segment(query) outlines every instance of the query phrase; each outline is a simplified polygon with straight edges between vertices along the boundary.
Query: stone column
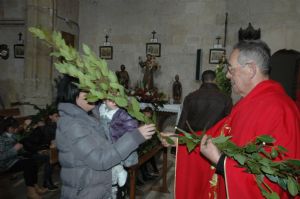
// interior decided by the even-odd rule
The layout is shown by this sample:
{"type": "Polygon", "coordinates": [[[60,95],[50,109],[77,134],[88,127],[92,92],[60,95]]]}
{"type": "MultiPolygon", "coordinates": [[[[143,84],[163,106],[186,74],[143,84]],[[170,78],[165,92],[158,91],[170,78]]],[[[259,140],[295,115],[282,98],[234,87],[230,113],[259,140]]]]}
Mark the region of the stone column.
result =
{"type": "MultiPolygon", "coordinates": [[[[52,100],[53,92],[52,86],[53,78],[53,72],[52,59],[49,55],[51,49],[42,42],[33,36],[28,30],[29,27],[41,27],[49,30],[53,30],[54,26],[55,19],[54,17],[55,11],[53,7],[55,6],[53,0],[27,0],[26,23],[25,55],[24,85],[24,90],[23,88],[24,96],[24,102],[29,102],[38,105],[39,107],[43,107],[47,104],[52,103],[53,99],[52,100]]],[[[23,114],[26,115],[32,114],[35,112],[32,107],[24,106],[22,109],[23,114]]]]}

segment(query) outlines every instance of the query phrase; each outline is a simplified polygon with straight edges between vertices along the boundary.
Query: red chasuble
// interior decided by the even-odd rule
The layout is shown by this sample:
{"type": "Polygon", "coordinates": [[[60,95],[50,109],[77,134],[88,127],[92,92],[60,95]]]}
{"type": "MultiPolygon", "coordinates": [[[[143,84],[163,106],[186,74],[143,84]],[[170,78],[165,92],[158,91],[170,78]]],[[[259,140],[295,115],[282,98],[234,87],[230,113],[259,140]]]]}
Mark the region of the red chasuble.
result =
{"type": "MultiPolygon", "coordinates": [[[[214,137],[219,136],[221,133],[232,136],[232,141],[238,145],[242,146],[253,140],[259,135],[266,134],[273,136],[276,140],[275,145],[280,145],[288,149],[288,153],[286,158],[300,159],[300,114],[295,104],[286,94],[282,87],[277,83],[271,80],[267,80],[260,83],[244,98],[239,101],[233,108],[229,115],[206,132],[214,137]]],[[[219,175],[214,175],[215,170],[205,158],[200,155],[199,148],[189,154],[185,146],[179,146],[177,153],[176,172],[175,193],[176,199],[211,199],[215,198],[244,199],[263,198],[255,180],[255,176],[244,172],[244,169],[237,167],[237,162],[230,158],[225,158],[224,167],[225,172],[224,177],[219,175]]],[[[288,194],[275,184],[265,180],[270,187],[279,194],[280,198],[288,198],[288,194]]]]}

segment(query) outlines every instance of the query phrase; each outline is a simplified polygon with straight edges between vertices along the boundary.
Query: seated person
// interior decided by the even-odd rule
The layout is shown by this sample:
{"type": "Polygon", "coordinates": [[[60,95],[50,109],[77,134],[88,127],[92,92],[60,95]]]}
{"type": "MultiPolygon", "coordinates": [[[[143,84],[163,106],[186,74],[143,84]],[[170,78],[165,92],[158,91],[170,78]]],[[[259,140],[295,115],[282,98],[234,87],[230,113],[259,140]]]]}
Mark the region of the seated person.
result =
{"type": "Polygon", "coordinates": [[[23,171],[25,183],[27,188],[27,197],[30,199],[39,199],[42,197],[38,194],[42,194],[44,192],[37,186],[37,176],[38,168],[36,162],[31,158],[26,158],[19,156],[19,152],[21,152],[23,145],[17,141],[16,136],[19,126],[17,120],[11,117],[7,117],[9,118],[5,118],[1,121],[0,128],[0,171],[5,172],[14,172],[23,171]]]}
{"type": "Polygon", "coordinates": [[[25,137],[20,141],[23,145],[28,157],[30,157],[34,159],[39,163],[44,165],[43,170],[43,187],[49,190],[50,191],[54,191],[58,189],[58,187],[57,186],[53,184],[52,179],[53,165],[50,164],[49,145],[50,147],[51,141],[54,137],[50,135],[45,135],[51,133],[48,131],[52,130],[53,131],[52,127],[48,129],[48,125],[44,123],[46,122],[40,121],[36,123],[38,124],[34,124],[31,120],[27,121],[26,121],[28,126],[25,130],[25,131],[29,131],[27,136],[25,137]]]}
{"type": "MultiPolygon", "coordinates": [[[[41,138],[41,142],[42,146],[47,146],[47,149],[52,148],[56,148],[55,140],[56,134],[57,122],[59,118],[58,110],[56,109],[54,110],[52,110],[47,116],[46,121],[45,119],[45,124],[43,127],[43,135],[41,138]]],[[[58,164],[58,159],[57,162],[51,162],[51,159],[48,165],[48,169],[46,170],[45,168],[45,171],[48,171],[48,175],[44,175],[44,180],[45,178],[43,186],[49,190],[56,190],[58,187],[53,183],[52,176],[52,172],[55,165],[56,164],[58,164]]]]}

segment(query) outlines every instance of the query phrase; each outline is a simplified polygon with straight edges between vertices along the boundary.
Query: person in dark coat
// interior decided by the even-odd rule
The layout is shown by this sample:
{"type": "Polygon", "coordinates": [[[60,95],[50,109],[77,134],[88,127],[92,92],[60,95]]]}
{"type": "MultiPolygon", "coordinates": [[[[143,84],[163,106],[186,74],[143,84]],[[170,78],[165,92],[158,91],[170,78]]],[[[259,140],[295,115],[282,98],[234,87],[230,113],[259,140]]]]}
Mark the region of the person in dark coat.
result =
{"type": "MultiPolygon", "coordinates": [[[[196,131],[208,129],[221,119],[229,114],[231,110],[232,106],[232,101],[230,97],[220,91],[215,81],[216,77],[216,73],[211,70],[207,70],[202,73],[202,83],[201,87],[197,90],[187,95],[184,100],[183,105],[182,111],[180,117],[177,127],[186,131],[191,132],[191,130],[196,131]]],[[[175,154],[175,148],[171,148],[171,153],[175,154]]]]}
{"type": "MultiPolygon", "coordinates": [[[[53,183],[52,179],[53,167],[55,166],[50,163],[50,158],[49,149],[51,144],[55,138],[56,124],[55,120],[58,116],[57,112],[55,113],[49,113],[48,118],[45,123],[40,121],[39,125],[35,125],[30,128],[31,133],[27,136],[22,139],[21,142],[24,146],[27,156],[35,159],[38,163],[43,164],[43,187],[49,191],[54,191],[59,188],[53,183]],[[52,122],[50,118],[54,119],[52,122]]],[[[32,120],[27,121],[32,123],[32,120]]]]}
{"type": "Polygon", "coordinates": [[[61,165],[61,179],[62,183],[61,194],[61,199],[74,199],[78,198],[91,199],[107,199],[111,198],[112,192],[112,167],[118,164],[123,160],[127,158],[132,151],[136,150],[137,147],[146,140],[151,138],[155,131],[155,126],[152,124],[142,126],[129,133],[126,133],[114,143],[111,143],[106,136],[106,129],[99,122],[96,118],[88,114],[96,106],[86,100],[87,93],[79,89],[74,83],[78,83],[78,79],[68,76],[64,76],[58,86],[58,107],[60,118],[58,121],[56,135],[56,142],[59,155],[59,161],[61,165]]]}
{"type": "Polygon", "coordinates": [[[230,97],[220,91],[218,87],[215,82],[216,74],[213,70],[205,70],[202,75],[202,81],[203,83],[199,89],[191,93],[186,96],[183,103],[183,107],[177,127],[190,132],[191,129],[197,131],[207,129],[212,126],[221,119],[230,113],[232,106],[232,101],[230,97]]]}

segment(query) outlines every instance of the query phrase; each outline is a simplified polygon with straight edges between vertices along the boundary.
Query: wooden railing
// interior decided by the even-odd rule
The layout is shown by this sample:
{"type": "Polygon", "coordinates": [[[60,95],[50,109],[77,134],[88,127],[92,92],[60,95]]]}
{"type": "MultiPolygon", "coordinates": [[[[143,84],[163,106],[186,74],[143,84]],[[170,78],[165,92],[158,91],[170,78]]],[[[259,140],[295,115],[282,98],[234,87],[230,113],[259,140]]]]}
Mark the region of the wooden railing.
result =
{"type": "Polygon", "coordinates": [[[130,179],[130,199],[135,199],[136,191],[136,178],[139,167],[143,164],[148,160],[158,153],[159,151],[163,150],[163,160],[162,179],[162,184],[159,188],[153,187],[153,190],[159,191],[165,193],[169,193],[167,186],[167,148],[166,148],[161,145],[159,145],[140,157],[139,158],[138,164],[135,165],[128,168],[130,179]]]}

